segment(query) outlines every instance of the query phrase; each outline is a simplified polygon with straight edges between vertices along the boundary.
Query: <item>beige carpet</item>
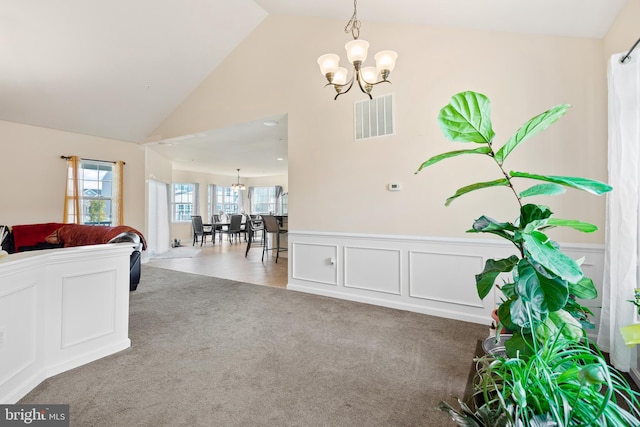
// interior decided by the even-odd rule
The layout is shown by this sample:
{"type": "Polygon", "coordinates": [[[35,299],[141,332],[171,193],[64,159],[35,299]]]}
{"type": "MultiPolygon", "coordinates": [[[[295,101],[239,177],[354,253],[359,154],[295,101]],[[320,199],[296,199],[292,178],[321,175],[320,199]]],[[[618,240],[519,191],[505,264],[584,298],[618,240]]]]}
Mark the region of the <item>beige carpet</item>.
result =
{"type": "Polygon", "coordinates": [[[486,335],[488,327],[358,303],[143,266],[142,279],[137,291],[131,293],[130,333],[132,348],[49,379],[32,391],[20,403],[70,403],[71,426],[441,426],[452,425],[445,414],[437,410],[438,402],[444,399],[454,403],[452,396],[463,396],[477,342],[486,335]]]}

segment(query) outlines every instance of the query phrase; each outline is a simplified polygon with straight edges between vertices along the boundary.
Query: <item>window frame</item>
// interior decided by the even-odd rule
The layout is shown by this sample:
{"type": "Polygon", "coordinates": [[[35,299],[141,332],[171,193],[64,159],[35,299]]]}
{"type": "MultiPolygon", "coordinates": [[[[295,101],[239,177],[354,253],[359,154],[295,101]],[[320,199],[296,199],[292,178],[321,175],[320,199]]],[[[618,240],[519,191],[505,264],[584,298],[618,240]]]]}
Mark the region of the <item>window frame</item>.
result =
{"type": "Polygon", "coordinates": [[[191,216],[197,215],[198,203],[198,184],[196,183],[173,182],[171,185],[171,219],[172,223],[180,223],[191,222],[191,216]],[[177,193],[176,195],[177,186],[186,187],[191,187],[190,190],[180,193],[180,201],[177,200],[177,193]],[[178,206],[190,206],[192,209],[182,209],[182,213],[178,216],[178,206]],[[190,192],[192,194],[191,201],[182,199],[184,194],[189,195],[190,192]]]}
{"type": "MultiPolygon", "coordinates": [[[[118,196],[116,193],[118,188],[114,188],[115,178],[115,163],[108,161],[79,159],[78,164],[79,171],[78,184],[80,211],[79,220],[81,224],[108,226],[113,226],[115,214],[114,207],[118,196]],[[95,221],[91,220],[92,215],[91,208],[93,202],[105,202],[106,207],[101,209],[106,217],[103,221],[99,219],[95,221]],[[106,197],[104,190],[109,187],[109,193],[106,197]],[[94,191],[94,195],[90,195],[89,191],[94,191]],[[87,183],[94,183],[92,184],[87,187],[87,183]]],[[[69,169],[67,178],[69,186],[72,186],[75,179],[72,170],[69,169]]]]}
{"type": "Polygon", "coordinates": [[[278,214],[279,210],[278,201],[276,197],[276,186],[262,186],[260,187],[254,187],[251,202],[251,213],[256,214],[278,214]],[[257,200],[262,197],[260,197],[260,193],[265,190],[268,190],[267,199],[268,201],[264,202],[257,200]],[[262,212],[257,209],[257,204],[263,204],[268,206],[266,211],[262,212]]]}
{"type": "Polygon", "coordinates": [[[230,186],[224,186],[216,185],[215,206],[213,206],[213,201],[209,201],[209,205],[212,207],[213,211],[210,215],[217,214],[222,210],[226,214],[236,214],[240,213],[240,202],[241,194],[230,186]],[[231,200],[227,200],[227,198],[235,198],[235,201],[231,200]]]}

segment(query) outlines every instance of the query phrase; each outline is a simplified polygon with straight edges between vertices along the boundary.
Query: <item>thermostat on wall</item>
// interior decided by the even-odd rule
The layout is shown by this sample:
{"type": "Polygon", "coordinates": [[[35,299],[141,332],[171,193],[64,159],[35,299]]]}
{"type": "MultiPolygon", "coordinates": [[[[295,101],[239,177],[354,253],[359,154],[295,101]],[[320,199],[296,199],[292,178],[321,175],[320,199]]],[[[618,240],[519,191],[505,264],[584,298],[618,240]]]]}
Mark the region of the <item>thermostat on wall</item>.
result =
{"type": "Polygon", "coordinates": [[[400,184],[395,183],[392,183],[388,184],[388,190],[391,191],[400,191],[401,187],[400,184]]]}

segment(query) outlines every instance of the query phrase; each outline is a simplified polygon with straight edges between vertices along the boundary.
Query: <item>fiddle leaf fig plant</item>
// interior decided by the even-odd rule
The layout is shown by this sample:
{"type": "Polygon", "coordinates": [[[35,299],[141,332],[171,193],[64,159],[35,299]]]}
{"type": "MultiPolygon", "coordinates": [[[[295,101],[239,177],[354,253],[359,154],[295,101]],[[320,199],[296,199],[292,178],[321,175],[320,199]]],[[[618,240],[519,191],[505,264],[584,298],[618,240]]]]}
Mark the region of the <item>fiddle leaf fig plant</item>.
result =
{"type": "Polygon", "coordinates": [[[567,112],[569,105],[559,105],[531,119],[500,147],[494,147],[494,133],[490,117],[490,104],[487,96],[474,92],[463,92],[452,97],[451,102],[441,110],[439,117],[440,126],[445,136],[452,141],[479,145],[471,149],[452,151],[435,156],[422,163],[418,171],[446,159],[469,154],[493,162],[499,172],[496,180],[465,185],[446,200],[446,206],[465,194],[478,190],[495,187],[510,190],[519,210],[519,216],[513,221],[499,221],[484,215],[475,220],[468,232],[493,234],[515,245],[516,253],[506,258],[487,260],[483,270],[475,276],[477,293],[483,300],[502,278],[500,289],[504,298],[498,308],[499,323],[513,331],[513,336],[505,342],[508,358],[491,354],[475,359],[477,369],[470,405],[459,400],[460,410],[443,401],[440,406],[458,426],[473,427],[631,425],[640,425],[640,394],[633,390],[622,376],[610,368],[596,346],[585,337],[584,328],[590,326],[589,309],[579,304],[578,300],[597,298],[597,292],[592,280],[584,276],[581,266],[583,260],[575,260],[561,251],[559,245],[548,237],[548,230],[555,227],[569,227],[580,232],[590,233],[597,230],[596,226],[579,220],[554,218],[550,207],[522,201],[530,197],[562,195],[567,187],[600,195],[612,190],[610,186],[598,181],[577,177],[544,175],[505,169],[510,154],[522,144],[554,123],[567,112]],[[538,181],[518,193],[515,186],[521,182],[538,181]]]}
{"type": "Polygon", "coordinates": [[[598,195],[603,194],[613,189],[605,183],[581,177],[546,175],[506,169],[505,165],[511,153],[524,143],[560,119],[571,107],[566,104],[558,105],[530,119],[499,148],[494,145],[495,134],[490,117],[490,101],[484,94],[468,91],[454,95],[448,105],[441,109],[438,119],[443,134],[453,142],[473,144],[472,148],[446,152],[432,157],[421,164],[416,173],[443,160],[463,155],[473,155],[495,164],[498,176],[495,180],[470,184],[460,188],[446,200],[445,205],[449,205],[458,198],[474,191],[496,187],[504,188],[511,192],[519,209],[519,217],[514,220],[502,222],[484,215],[475,220],[469,232],[493,234],[512,243],[517,250],[517,254],[504,259],[487,260],[483,271],[475,276],[477,292],[481,299],[487,297],[500,278],[510,274],[510,278],[500,286],[504,299],[498,308],[498,315],[503,326],[513,331],[514,336],[506,342],[507,355],[526,354],[535,351],[537,341],[542,343],[549,333],[559,329],[567,339],[578,340],[583,336],[583,327],[589,327],[589,309],[580,305],[576,299],[596,298],[597,292],[592,280],[584,276],[579,260],[575,260],[561,251],[559,245],[547,235],[548,230],[557,227],[569,227],[580,232],[589,233],[597,230],[597,226],[577,220],[553,218],[551,209],[547,206],[524,202],[527,198],[535,196],[556,196],[565,193],[567,187],[598,195]],[[520,191],[516,190],[516,184],[533,182],[531,185],[520,191]]]}

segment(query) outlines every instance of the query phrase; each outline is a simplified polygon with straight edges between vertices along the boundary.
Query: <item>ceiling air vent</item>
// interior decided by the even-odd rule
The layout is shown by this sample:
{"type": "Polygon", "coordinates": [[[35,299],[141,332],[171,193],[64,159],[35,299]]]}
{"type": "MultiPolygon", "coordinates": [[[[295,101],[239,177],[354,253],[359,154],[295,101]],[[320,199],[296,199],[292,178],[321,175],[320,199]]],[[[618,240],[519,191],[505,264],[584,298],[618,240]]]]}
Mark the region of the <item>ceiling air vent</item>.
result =
{"type": "Polygon", "coordinates": [[[356,141],[377,137],[389,135],[393,135],[394,131],[393,102],[392,94],[388,94],[368,100],[359,101],[355,102],[354,123],[356,141]]]}

